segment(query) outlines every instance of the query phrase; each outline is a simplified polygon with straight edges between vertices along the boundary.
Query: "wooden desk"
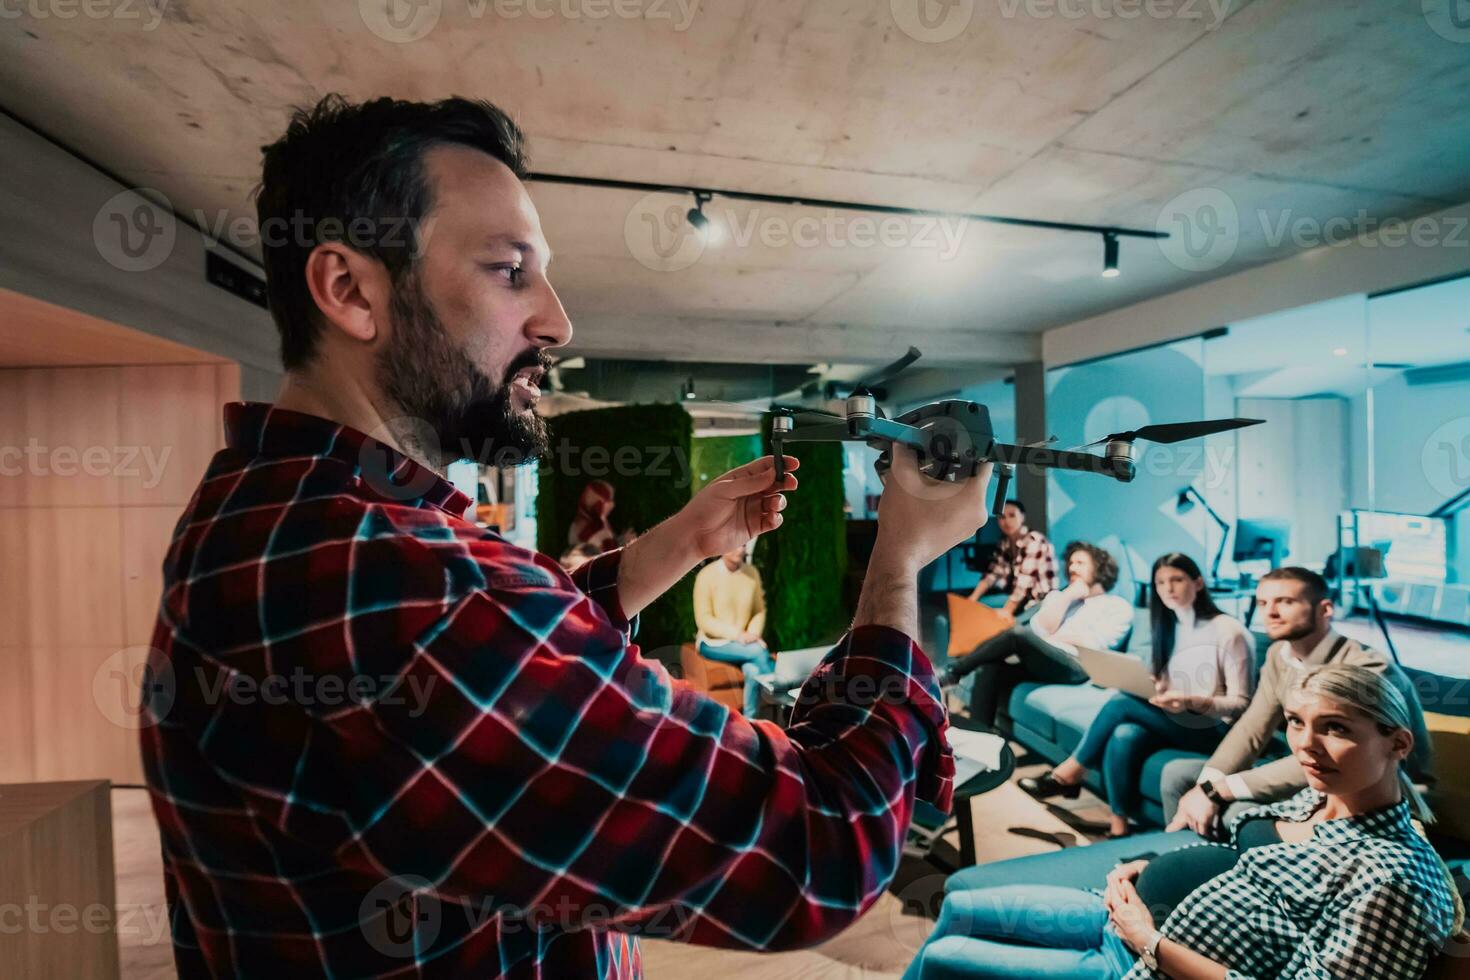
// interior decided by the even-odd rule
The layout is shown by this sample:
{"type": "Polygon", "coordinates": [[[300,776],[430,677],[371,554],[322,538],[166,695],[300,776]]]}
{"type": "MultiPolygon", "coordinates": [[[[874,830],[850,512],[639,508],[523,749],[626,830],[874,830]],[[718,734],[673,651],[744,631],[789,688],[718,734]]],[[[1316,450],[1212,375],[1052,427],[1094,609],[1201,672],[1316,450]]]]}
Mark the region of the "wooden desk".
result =
{"type": "Polygon", "coordinates": [[[0,784],[0,974],[41,980],[117,980],[119,975],[110,797],[108,781],[0,784]]]}

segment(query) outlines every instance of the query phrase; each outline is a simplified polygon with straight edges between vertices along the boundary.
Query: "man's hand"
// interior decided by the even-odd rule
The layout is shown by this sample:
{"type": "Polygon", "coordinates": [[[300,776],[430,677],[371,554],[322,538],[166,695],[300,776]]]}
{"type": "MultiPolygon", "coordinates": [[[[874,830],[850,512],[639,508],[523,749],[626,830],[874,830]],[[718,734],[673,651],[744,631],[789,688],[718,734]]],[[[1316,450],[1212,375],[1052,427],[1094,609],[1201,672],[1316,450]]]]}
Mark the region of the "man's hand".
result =
{"type": "Polygon", "coordinates": [[[1207,838],[1213,836],[1215,824],[1219,815],[1219,808],[1203,791],[1199,786],[1195,786],[1181,798],[1174,818],[1166,828],[1167,832],[1188,828],[1207,838]]]}
{"type": "Polygon", "coordinates": [[[997,610],[997,617],[1006,627],[1013,627],[1015,624],[1015,618],[1014,614],[1004,609],[997,610]]]}
{"type": "Polygon", "coordinates": [[[1062,591],[1062,595],[1070,601],[1075,601],[1087,598],[1091,590],[1091,584],[1080,579],[1069,580],[1068,584],[1062,591]]]}
{"type": "Polygon", "coordinates": [[[985,594],[986,594],[994,583],[994,578],[988,575],[983,577],[967,598],[971,601],[978,601],[985,594]]]}
{"type": "Polygon", "coordinates": [[[774,486],[774,457],[767,456],[728,472],[712,481],[702,489],[671,519],[687,537],[696,554],[696,560],[723,554],[741,547],[760,534],[780,526],[785,502],[782,492],[796,489],[798,484],[791,472],[799,468],[800,462],[792,456],[784,456],[786,473],[782,487],[774,486]]]}
{"type": "Polygon", "coordinates": [[[707,485],[680,511],[628,545],[621,560],[618,579],[618,600],[625,614],[631,618],[654,601],[694,567],[699,560],[735,550],[763,532],[780,527],[785,500],[781,492],[795,489],[798,481],[789,473],[801,465],[794,457],[784,457],[787,472],[780,488],[775,486],[774,457],[766,457],[730,471],[707,485]]]}
{"type": "Polygon", "coordinates": [[[931,479],[920,472],[913,450],[895,442],[879,508],[877,539],[869,562],[854,625],[884,625],[913,637],[917,635],[917,571],[974,533],[986,520],[985,497],[992,473],[991,463],[982,464],[975,476],[955,484],[931,479]]]}
{"type": "Polygon", "coordinates": [[[760,642],[760,636],[749,630],[744,630],[739,634],[738,641],[743,644],[748,644],[760,642]]]}

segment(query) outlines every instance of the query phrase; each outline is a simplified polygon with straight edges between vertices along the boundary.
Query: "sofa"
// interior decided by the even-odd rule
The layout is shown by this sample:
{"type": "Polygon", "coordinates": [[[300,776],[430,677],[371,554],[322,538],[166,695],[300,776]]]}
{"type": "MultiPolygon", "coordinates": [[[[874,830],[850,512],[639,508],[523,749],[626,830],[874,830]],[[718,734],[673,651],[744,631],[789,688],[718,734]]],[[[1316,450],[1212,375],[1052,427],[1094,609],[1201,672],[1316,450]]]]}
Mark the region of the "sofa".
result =
{"type": "MultiPolygon", "coordinates": [[[[1069,755],[1112,692],[1089,684],[1063,685],[1022,682],[998,711],[997,723],[1003,732],[1034,754],[1051,763],[1059,763],[1069,755]]],[[[1403,673],[1421,701],[1435,746],[1437,768],[1443,790],[1451,793],[1470,782],[1470,678],[1443,677],[1406,667],[1403,673]]],[[[1129,816],[1138,825],[1147,828],[1163,827],[1165,821],[1160,789],[1164,767],[1174,759],[1203,757],[1171,747],[1154,752],[1144,762],[1137,808],[1129,816]]],[[[1147,610],[1136,610],[1131,646],[1134,655],[1147,650],[1150,637],[1147,610]]],[[[943,649],[947,641],[947,624],[941,615],[930,620],[930,637],[935,649],[943,649]]],[[[1440,812],[1470,812],[1470,793],[1461,789],[1440,812]]],[[[1258,672],[1271,643],[1264,633],[1253,631],[1258,672]]],[[[1273,747],[1260,761],[1269,761],[1287,752],[1284,734],[1278,733],[1273,747]]],[[[1102,774],[1095,770],[1088,773],[1084,784],[1096,794],[1103,795],[1102,774]]]]}

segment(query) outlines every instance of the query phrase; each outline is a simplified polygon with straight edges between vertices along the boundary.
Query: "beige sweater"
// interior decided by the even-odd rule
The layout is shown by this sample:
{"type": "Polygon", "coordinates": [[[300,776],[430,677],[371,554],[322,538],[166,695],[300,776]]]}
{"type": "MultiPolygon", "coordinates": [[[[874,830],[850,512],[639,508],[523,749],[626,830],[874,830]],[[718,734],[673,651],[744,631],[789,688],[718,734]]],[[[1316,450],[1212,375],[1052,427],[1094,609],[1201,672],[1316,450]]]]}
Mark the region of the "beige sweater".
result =
{"type": "Polygon", "coordinates": [[[1430,743],[1418,698],[1406,676],[1381,653],[1331,630],[1303,662],[1294,658],[1288,641],[1277,641],[1268,651],[1256,691],[1244,713],[1231,728],[1204,767],[1205,776],[1213,770],[1229,777],[1232,788],[1245,787],[1253,800],[1279,800],[1294,794],[1307,784],[1299,763],[1289,756],[1251,768],[1285,719],[1282,699],[1301,670],[1326,663],[1360,665],[1381,673],[1387,670],[1395,684],[1409,697],[1416,747],[1409,771],[1418,779],[1429,778],[1430,743]]]}
{"type": "Polygon", "coordinates": [[[759,572],[748,562],[732,573],[720,557],[699,570],[694,583],[694,607],[699,642],[719,642],[736,640],[742,631],[749,630],[758,636],[763,633],[765,620],[765,601],[759,572]]]}

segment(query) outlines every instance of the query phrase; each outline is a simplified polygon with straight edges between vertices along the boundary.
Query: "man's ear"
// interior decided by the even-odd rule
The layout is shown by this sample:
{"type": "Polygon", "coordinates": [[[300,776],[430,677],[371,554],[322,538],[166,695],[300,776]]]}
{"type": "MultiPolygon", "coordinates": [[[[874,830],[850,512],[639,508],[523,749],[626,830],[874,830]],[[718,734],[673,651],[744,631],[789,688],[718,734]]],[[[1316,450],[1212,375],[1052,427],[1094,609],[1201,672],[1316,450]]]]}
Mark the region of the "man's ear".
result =
{"type": "Polygon", "coordinates": [[[1319,605],[1319,617],[1324,617],[1330,619],[1334,616],[1335,608],[1333,601],[1329,598],[1324,598],[1319,605]]]}
{"type": "Polygon", "coordinates": [[[387,314],[389,293],[387,272],[381,263],[339,242],[326,242],[316,246],[308,257],[305,270],[306,282],[313,299],[328,327],[360,343],[370,344],[377,340],[388,319],[387,314]]]}

